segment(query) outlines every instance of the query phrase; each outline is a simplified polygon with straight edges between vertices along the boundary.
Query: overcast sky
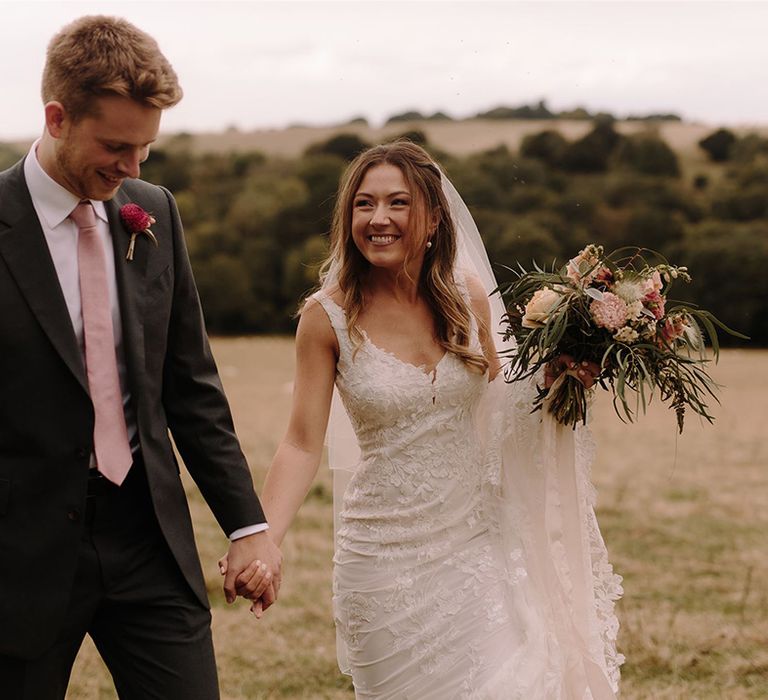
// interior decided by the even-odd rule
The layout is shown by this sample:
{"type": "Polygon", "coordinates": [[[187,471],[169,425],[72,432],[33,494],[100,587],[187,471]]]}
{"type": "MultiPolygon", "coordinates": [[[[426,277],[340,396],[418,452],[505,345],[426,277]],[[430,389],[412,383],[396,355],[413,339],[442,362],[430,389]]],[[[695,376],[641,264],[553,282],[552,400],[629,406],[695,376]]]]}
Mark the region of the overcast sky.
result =
{"type": "Polygon", "coordinates": [[[343,2],[278,0],[270,2],[141,2],[49,2],[0,0],[0,141],[36,136],[41,128],[40,78],[47,41],[61,26],[81,15],[95,13],[121,15],[155,36],[178,73],[186,94],[184,101],[164,116],[163,131],[219,130],[234,125],[242,129],[336,123],[361,114],[377,125],[394,113],[411,108],[426,112],[443,110],[459,118],[502,104],[515,105],[545,99],[553,110],[579,106],[616,113],[675,111],[688,119],[715,124],[768,124],[768,2],[619,2],[592,2],[368,1],[343,2]]]}

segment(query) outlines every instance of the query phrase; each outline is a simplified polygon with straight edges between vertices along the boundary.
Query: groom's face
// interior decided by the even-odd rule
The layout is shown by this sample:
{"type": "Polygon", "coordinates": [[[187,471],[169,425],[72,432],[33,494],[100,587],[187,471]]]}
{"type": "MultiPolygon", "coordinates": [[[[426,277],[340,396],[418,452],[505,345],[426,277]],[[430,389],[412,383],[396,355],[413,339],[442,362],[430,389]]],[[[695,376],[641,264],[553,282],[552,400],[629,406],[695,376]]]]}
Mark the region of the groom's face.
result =
{"type": "Polygon", "coordinates": [[[124,97],[108,96],[97,98],[94,113],[75,122],[68,118],[64,110],[58,130],[54,128],[55,154],[51,177],[78,197],[96,200],[108,200],[114,196],[126,178],[137,178],[140,173],[140,165],[148,156],[150,144],[156,139],[160,122],[161,110],[124,97]]]}

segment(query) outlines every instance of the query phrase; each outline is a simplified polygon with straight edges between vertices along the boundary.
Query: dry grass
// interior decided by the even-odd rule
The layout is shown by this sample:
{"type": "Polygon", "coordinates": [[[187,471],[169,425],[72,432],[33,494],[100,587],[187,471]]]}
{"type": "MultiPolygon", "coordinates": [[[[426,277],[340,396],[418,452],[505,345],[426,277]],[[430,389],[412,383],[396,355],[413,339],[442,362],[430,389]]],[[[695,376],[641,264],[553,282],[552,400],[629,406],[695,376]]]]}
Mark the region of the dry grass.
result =
{"type": "MultiPolygon", "coordinates": [[[[765,378],[768,372],[768,352],[728,351],[714,373],[725,388],[715,427],[701,425],[691,418],[682,437],[676,437],[673,417],[658,405],[635,426],[625,427],[613,414],[608,400],[597,403],[594,424],[600,448],[593,475],[600,494],[599,518],[615,567],[625,578],[625,598],[620,605],[622,628],[619,647],[627,655],[622,692],[623,700],[734,700],[768,697],[768,560],[765,534],[768,527],[768,445],[761,432],[768,412],[765,378]]],[[[253,620],[243,602],[230,607],[224,603],[215,563],[226,542],[191,483],[189,490],[201,554],[214,609],[214,631],[223,697],[228,700],[280,698],[352,699],[351,685],[336,669],[330,602],[331,521],[330,478],[323,468],[320,477],[285,544],[286,574],[281,600],[260,623],[253,620]]],[[[281,338],[217,339],[214,346],[242,440],[258,484],[283,431],[289,407],[293,341],[281,338]]],[[[69,698],[115,698],[106,672],[89,641],[80,653],[73,675],[69,698]]]]}

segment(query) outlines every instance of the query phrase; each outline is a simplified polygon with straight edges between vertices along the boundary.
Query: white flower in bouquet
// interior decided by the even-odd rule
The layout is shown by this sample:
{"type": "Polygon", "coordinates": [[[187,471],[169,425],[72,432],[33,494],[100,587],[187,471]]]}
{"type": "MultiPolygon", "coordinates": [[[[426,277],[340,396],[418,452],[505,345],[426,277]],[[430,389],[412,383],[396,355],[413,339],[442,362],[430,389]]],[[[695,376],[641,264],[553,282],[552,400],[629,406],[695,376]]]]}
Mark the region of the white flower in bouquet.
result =
{"type": "Polygon", "coordinates": [[[638,300],[627,304],[627,310],[628,318],[633,321],[639,321],[643,313],[644,306],[642,301],[638,300]]]}
{"type": "Polygon", "coordinates": [[[642,321],[640,335],[644,340],[655,340],[658,332],[657,325],[657,321],[654,319],[650,319],[646,317],[642,321]]]}
{"type": "Polygon", "coordinates": [[[639,337],[639,333],[629,326],[624,326],[617,331],[613,336],[614,340],[623,343],[630,344],[636,341],[639,337]]]}
{"type": "Polygon", "coordinates": [[[632,280],[623,279],[616,282],[612,287],[611,291],[615,294],[620,297],[629,305],[639,302],[646,295],[645,280],[638,279],[632,280]]]}
{"type": "Polygon", "coordinates": [[[563,297],[557,292],[549,288],[544,288],[536,291],[534,295],[526,305],[522,322],[523,327],[530,328],[538,328],[543,326],[547,321],[553,310],[557,307],[563,297]]]}

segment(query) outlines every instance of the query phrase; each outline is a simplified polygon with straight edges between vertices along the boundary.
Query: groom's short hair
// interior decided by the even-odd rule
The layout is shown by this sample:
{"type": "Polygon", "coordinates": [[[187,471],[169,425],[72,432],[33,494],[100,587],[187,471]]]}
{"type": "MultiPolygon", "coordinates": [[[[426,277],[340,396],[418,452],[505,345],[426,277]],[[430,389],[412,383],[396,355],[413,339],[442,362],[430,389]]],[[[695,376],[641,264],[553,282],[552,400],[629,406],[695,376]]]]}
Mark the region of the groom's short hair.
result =
{"type": "Polygon", "coordinates": [[[43,102],[60,101],[72,120],[76,121],[95,113],[95,98],[114,95],[130,98],[140,103],[164,109],[178,104],[183,94],[175,72],[153,38],[124,19],[104,16],[84,16],[65,26],[49,43],[42,83],[43,102]]]}

